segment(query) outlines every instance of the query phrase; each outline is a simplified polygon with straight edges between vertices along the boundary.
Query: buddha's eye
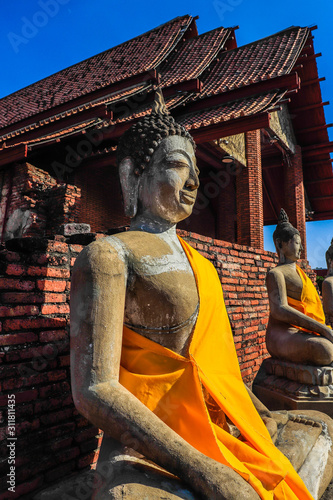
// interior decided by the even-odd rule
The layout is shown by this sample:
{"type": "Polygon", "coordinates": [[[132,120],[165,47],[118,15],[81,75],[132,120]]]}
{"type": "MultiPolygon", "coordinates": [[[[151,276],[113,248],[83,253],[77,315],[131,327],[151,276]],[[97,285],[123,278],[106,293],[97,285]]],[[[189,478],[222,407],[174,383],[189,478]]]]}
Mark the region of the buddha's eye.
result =
{"type": "Polygon", "coordinates": [[[175,160],[170,159],[166,161],[167,167],[168,168],[190,168],[189,164],[185,161],[177,160],[175,160]]]}

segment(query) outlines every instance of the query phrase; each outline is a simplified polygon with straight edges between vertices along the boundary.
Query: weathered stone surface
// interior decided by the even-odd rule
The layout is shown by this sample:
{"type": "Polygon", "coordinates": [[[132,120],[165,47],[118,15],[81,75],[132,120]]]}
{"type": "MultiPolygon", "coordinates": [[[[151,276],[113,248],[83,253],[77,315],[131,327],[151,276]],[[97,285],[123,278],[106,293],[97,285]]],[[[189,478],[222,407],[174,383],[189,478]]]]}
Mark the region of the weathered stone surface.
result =
{"type": "Polygon", "coordinates": [[[322,431],[322,426],[318,423],[310,420],[290,417],[286,424],[282,428],[278,435],[276,445],[291,462],[296,470],[298,471],[304,462],[309,452],[313,447],[322,431]]]}
{"type": "Polygon", "coordinates": [[[111,480],[104,482],[94,493],[94,499],[104,498],[111,500],[175,500],[181,499],[190,500],[195,500],[199,498],[189,491],[187,487],[177,478],[157,467],[152,464],[148,465],[146,461],[127,456],[123,457],[118,457],[108,463],[112,470],[111,480]]]}
{"type": "Polygon", "coordinates": [[[331,482],[320,499],[321,500],[332,500],[333,496],[333,481],[331,481],[331,482]]]}
{"type": "Polygon", "coordinates": [[[286,104],[283,104],[281,110],[272,112],[271,115],[270,127],[281,141],[295,154],[296,148],[296,140],[294,135],[293,128],[288,109],[286,104]]]}
{"type": "MultiPolygon", "coordinates": [[[[333,385],[326,386],[312,385],[307,385],[303,383],[298,382],[294,382],[286,378],[273,375],[269,375],[260,385],[267,388],[271,390],[302,399],[309,400],[320,400],[324,399],[330,400],[333,396],[333,385]]],[[[333,404],[333,398],[332,401],[333,404]]]]}
{"type": "Polygon", "coordinates": [[[91,229],[90,225],[89,224],[81,223],[70,223],[66,224],[61,225],[61,233],[65,236],[70,236],[76,234],[90,233],[91,229]]]}
{"type": "Polygon", "coordinates": [[[111,500],[195,500],[197,499],[177,478],[156,472],[152,468],[142,466],[141,469],[135,468],[135,465],[123,460],[114,471],[115,478],[113,482],[105,484],[104,479],[98,472],[92,470],[70,476],[69,478],[34,495],[33,500],[58,500],[64,498],[78,499],[111,500]]]}
{"type": "Polygon", "coordinates": [[[298,364],[272,358],[266,358],[263,363],[265,370],[268,375],[274,375],[278,377],[283,377],[301,384],[309,385],[328,386],[333,384],[333,366],[324,366],[322,367],[298,364]]]}
{"type": "MultiPolygon", "coordinates": [[[[333,472],[333,449],[332,445],[333,435],[333,423],[331,418],[324,414],[317,411],[307,410],[300,411],[281,411],[271,413],[278,424],[278,437],[276,443],[277,447],[287,456],[313,496],[315,500],[319,500],[329,485],[333,472]]],[[[332,497],[324,496],[325,500],[331,500],[332,497]]]]}

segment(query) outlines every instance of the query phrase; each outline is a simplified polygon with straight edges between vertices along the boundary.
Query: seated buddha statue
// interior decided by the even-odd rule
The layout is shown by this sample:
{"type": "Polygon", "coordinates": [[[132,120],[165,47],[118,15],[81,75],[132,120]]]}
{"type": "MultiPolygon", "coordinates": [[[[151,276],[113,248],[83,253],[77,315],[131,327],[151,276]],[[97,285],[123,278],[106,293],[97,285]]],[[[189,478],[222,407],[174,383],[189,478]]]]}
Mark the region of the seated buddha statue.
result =
{"type": "MultiPolygon", "coordinates": [[[[78,411],[105,433],[101,453],[104,460],[110,441],[125,442],[157,466],[179,478],[197,498],[224,500],[274,500],[308,500],[312,497],[288,460],[274,445],[271,436],[276,433],[276,425],[269,412],[247,389],[242,380],[220,281],[213,265],[176,235],[176,224],[190,215],[194,205],[199,184],[194,142],[189,133],[171,118],[159,93],[152,112],[134,125],[122,136],[118,146],[118,164],[126,214],[131,217],[130,231],[100,239],[86,247],[77,258],[73,272],[71,298],[71,365],[73,398],[78,411]]],[[[158,498],[149,494],[144,498],[158,498]]],[[[141,498],[133,494],[129,498],[141,498]]]]}
{"type": "Polygon", "coordinates": [[[333,327],[333,238],[331,244],[326,253],[326,259],[328,271],[327,276],[324,281],[322,285],[322,290],[323,306],[326,319],[326,323],[332,327],[333,327]]]}
{"type": "Polygon", "coordinates": [[[300,256],[302,248],[300,235],[297,229],[292,226],[285,211],[281,209],[277,227],[273,234],[274,241],[279,259],[277,266],[269,271],[266,280],[269,298],[270,310],[269,322],[266,333],[266,342],[267,348],[272,357],[296,363],[320,366],[326,366],[333,362],[333,336],[331,328],[325,324],[325,317],[320,298],[313,284],[303,271],[296,263],[300,256]]]}

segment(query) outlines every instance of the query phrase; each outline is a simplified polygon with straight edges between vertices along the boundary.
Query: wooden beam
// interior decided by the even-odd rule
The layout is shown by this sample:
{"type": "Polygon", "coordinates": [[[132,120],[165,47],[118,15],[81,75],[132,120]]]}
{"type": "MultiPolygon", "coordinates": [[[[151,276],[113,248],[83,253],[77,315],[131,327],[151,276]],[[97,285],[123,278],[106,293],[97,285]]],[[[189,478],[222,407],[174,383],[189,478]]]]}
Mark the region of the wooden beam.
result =
{"type": "Polygon", "coordinates": [[[307,185],[312,184],[310,185],[317,184],[324,182],[324,183],[328,182],[333,181],[333,176],[331,177],[330,177],[318,179],[304,180],[304,183],[307,185]]]}
{"type": "Polygon", "coordinates": [[[163,94],[165,98],[173,95],[180,91],[183,92],[191,92],[198,93],[202,92],[203,86],[203,84],[199,79],[195,78],[197,79],[186,80],[182,82],[176,83],[166,87],[163,87],[163,94]]]}
{"type": "Polygon", "coordinates": [[[26,144],[20,144],[18,145],[13,147],[0,149],[0,165],[1,167],[9,164],[15,162],[21,161],[27,159],[28,147],[26,144]]]}
{"type": "Polygon", "coordinates": [[[327,143],[315,144],[310,145],[302,148],[302,156],[318,156],[324,154],[333,152],[333,142],[325,142],[327,143]]]}
{"type": "Polygon", "coordinates": [[[322,78],[317,78],[305,81],[301,81],[301,88],[305,86],[307,86],[319,83],[326,80],[326,77],[320,77],[322,78]]]}
{"type": "Polygon", "coordinates": [[[312,220],[318,221],[323,220],[329,220],[333,219],[333,210],[329,210],[331,211],[327,211],[315,212],[316,213],[312,216],[312,220]]]}
{"type": "Polygon", "coordinates": [[[302,134],[307,133],[314,132],[322,130],[324,130],[333,126],[333,124],[331,123],[329,124],[322,125],[320,126],[307,128],[305,129],[301,129],[296,132],[302,134]]]}
{"type": "Polygon", "coordinates": [[[315,197],[310,197],[309,196],[311,203],[315,201],[324,201],[329,200],[333,202],[333,192],[332,195],[328,195],[315,197]]]}
{"type": "Polygon", "coordinates": [[[269,127],[270,117],[268,113],[262,113],[260,114],[246,117],[242,117],[224,122],[195,129],[186,127],[197,143],[205,142],[218,139],[224,137],[238,134],[253,130],[256,130],[269,127]]]}
{"type": "MultiPolygon", "coordinates": [[[[328,105],[331,103],[328,101],[324,102],[316,103],[313,104],[297,108],[292,108],[291,111],[292,113],[296,113],[305,111],[318,108],[324,106],[328,105]]],[[[296,118],[295,116],[293,119],[296,118]]]]}
{"type": "Polygon", "coordinates": [[[210,97],[205,97],[194,102],[191,102],[184,107],[181,111],[182,115],[188,112],[193,112],[208,108],[218,106],[236,100],[245,98],[253,95],[270,91],[288,89],[286,90],[300,89],[300,80],[297,73],[293,73],[269,79],[240,87],[239,88],[220,93],[210,97]]]}
{"type": "Polygon", "coordinates": [[[324,160],[315,161],[311,162],[307,162],[306,160],[302,163],[307,167],[312,167],[316,166],[321,165],[326,162],[333,162],[333,158],[328,158],[324,160]]]}
{"type": "Polygon", "coordinates": [[[303,54],[298,60],[302,62],[302,64],[315,59],[322,56],[322,53],[315,53],[317,54],[306,55],[308,54],[303,54]]]}
{"type": "Polygon", "coordinates": [[[223,168],[223,164],[221,160],[206,150],[199,146],[196,150],[196,156],[206,163],[212,167],[213,167],[220,170],[223,168]]]}

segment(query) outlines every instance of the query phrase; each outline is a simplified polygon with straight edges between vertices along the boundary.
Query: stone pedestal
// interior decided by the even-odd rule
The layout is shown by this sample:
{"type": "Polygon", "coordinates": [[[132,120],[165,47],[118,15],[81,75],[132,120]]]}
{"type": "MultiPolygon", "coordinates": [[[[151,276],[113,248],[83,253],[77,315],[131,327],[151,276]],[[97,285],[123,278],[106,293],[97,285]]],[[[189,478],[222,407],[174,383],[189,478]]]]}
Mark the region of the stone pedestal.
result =
{"type": "Polygon", "coordinates": [[[296,364],[271,358],[269,358],[264,361],[256,378],[253,384],[253,391],[258,398],[271,410],[300,410],[304,409],[317,410],[333,417],[333,366],[328,366],[320,367],[296,364]]]}

